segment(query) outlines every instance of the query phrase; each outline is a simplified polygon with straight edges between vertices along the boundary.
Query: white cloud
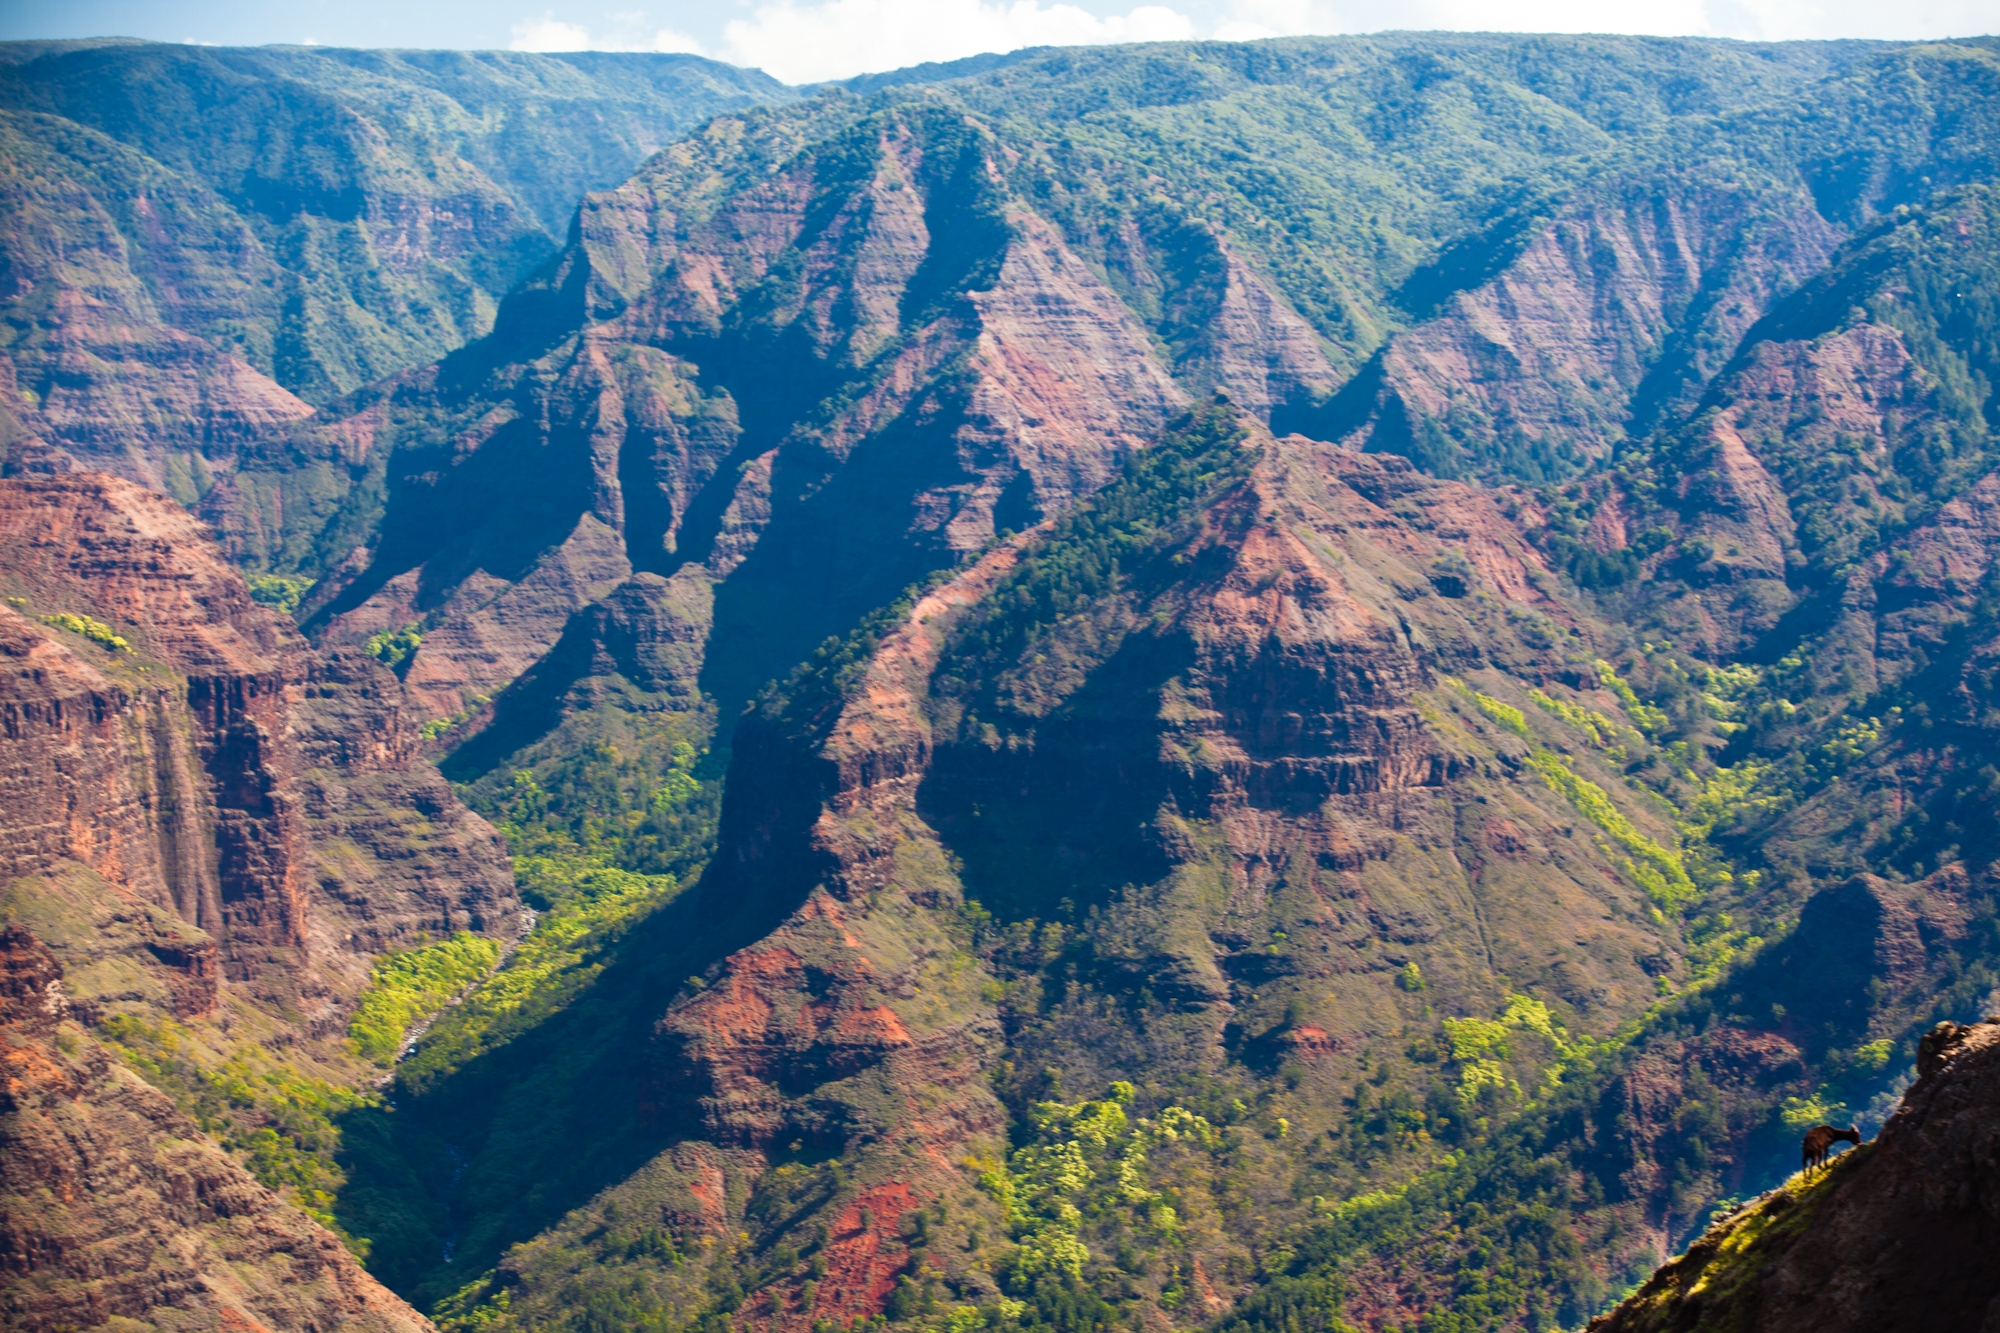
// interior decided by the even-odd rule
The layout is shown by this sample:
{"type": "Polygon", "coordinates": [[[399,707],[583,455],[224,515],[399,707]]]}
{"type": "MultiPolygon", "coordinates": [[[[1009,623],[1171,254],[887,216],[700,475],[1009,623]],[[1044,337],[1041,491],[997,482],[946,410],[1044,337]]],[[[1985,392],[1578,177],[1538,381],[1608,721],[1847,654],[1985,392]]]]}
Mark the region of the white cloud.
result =
{"type": "Polygon", "coordinates": [[[655,35],[650,44],[650,49],[658,52],[671,53],[685,53],[705,56],[710,54],[696,38],[672,29],[661,29],[655,35]]]}
{"type": "Polygon", "coordinates": [[[510,49],[527,52],[556,52],[600,49],[587,29],[575,24],[555,20],[551,15],[545,14],[541,19],[524,21],[513,25],[510,49]]]}
{"type": "Polygon", "coordinates": [[[758,5],[750,17],[725,24],[721,58],[758,67],[787,82],[803,83],[1040,45],[1075,45],[1191,39],[1199,35],[1191,18],[1163,5],[1141,5],[1122,15],[1098,17],[1072,4],[1044,5],[1035,0],[839,0],[802,5],[789,0],[758,5]]]}
{"type": "Polygon", "coordinates": [[[1232,0],[1222,21],[1206,30],[1171,5],[1141,4],[1122,14],[1096,16],[1075,4],[1040,0],[752,0],[748,15],[724,23],[719,41],[709,44],[673,27],[643,33],[644,11],[606,12],[612,30],[597,32],[547,13],[514,25],[512,47],[521,51],[638,50],[692,53],[758,68],[790,83],[805,83],[1026,47],[1213,38],[1236,41],[1291,35],[1376,32],[1388,29],[1696,35],[1769,40],[1856,37],[1915,39],[1970,35],[1995,29],[1991,0],[1906,0],[1891,8],[1875,0],[1623,0],[1613,7],[1602,0],[1232,0]]]}
{"type": "Polygon", "coordinates": [[[510,49],[529,52],[560,52],[586,50],[611,51],[641,51],[711,55],[696,38],[674,29],[663,28],[648,36],[636,30],[643,25],[645,14],[641,11],[607,13],[617,27],[615,31],[594,33],[580,24],[559,20],[547,12],[539,19],[524,20],[513,25],[510,49]]]}

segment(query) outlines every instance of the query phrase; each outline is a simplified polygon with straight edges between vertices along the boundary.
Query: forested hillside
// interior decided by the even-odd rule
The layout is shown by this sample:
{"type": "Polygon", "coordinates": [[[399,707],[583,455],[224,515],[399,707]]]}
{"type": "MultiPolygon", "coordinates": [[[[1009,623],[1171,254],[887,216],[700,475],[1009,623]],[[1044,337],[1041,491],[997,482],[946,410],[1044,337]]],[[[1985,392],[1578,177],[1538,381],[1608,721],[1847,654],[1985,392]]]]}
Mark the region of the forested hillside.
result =
{"type": "MultiPolygon", "coordinates": [[[[408,282],[394,353],[285,381],[287,313],[174,325],[264,396],[139,478],[187,504],[320,654],[381,670],[424,755],[505,838],[532,929],[383,943],[365,991],[328,1002],[386,1088],[314,1123],[331,1220],[383,1283],[449,1328],[1462,1330],[1580,1328],[1741,1200],[1783,1180],[1807,1125],[1882,1123],[1932,1025],[2000,1009],[1992,579],[2000,536],[2000,51],[1990,39],[1924,45],[1393,35],[1049,51],[800,93],[701,62],[265,52],[210,56],[263,99],[303,81],[373,123],[426,124],[361,173],[352,217],[303,202],[318,156],[255,157],[232,110],[177,147],[119,127],[130,81],[198,59],[145,46],[26,52],[0,78],[26,125],[82,125],[161,182],[199,179],[303,285],[358,282],[302,238],[381,237],[394,181],[464,179],[493,194],[488,248],[424,251],[425,292],[508,290],[488,314],[423,326],[408,282]],[[611,146],[544,176],[513,132],[474,135],[532,78],[503,108],[595,145],[647,145],[636,110],[674,100],[686,132],[606,189],[611,146]]],[[[81,287],[18,295],[8,473],[110,466],[68,423],[107,392],[36,359],[81,287]]],[[[49,163],[25,200],[85,189],[76,154],[49,163]]],[[[168,192],[92,171],[125,214],[168,192]]]]}

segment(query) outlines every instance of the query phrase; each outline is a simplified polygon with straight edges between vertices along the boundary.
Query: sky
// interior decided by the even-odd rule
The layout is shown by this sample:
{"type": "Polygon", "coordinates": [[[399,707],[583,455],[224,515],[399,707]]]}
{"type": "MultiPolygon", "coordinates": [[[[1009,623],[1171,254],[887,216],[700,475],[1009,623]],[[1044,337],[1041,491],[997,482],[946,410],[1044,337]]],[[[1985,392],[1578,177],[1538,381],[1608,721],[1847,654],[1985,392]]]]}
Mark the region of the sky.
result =
{"type": "Polygon", "coordinates": [[[595,0],[0,0],[0,39],[118,36],[225,45],[297,44],[549,51],[589,49],[691,52],[766,71],[789,83],[805,83],[1030,46],[1194,39],[1247,40],[1287,35],[1357,33],[1394,29],[1621,33],[1773,40],[1861,37],[1913,40],[2000,32],[2000,0],[1458,0],[1168,0],[1137,5],[1125,0],[595,0]]]}

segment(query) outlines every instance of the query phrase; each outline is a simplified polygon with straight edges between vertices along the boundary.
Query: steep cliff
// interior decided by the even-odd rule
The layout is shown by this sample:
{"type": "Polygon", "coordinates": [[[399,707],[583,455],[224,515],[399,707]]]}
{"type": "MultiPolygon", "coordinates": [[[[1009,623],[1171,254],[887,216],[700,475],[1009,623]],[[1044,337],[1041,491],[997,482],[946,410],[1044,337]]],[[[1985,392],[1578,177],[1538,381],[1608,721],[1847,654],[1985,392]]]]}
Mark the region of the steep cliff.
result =
{"type": "Polygon", "coordinates": [[[0,481],[0,660],[4,660],[5,756],[0,761],[0,911],[43,991],[71,1003],[76,1024],[27,1033],[14,1049],[33,1077],[14,1086],[5,1209],[12,1220],[7,1298],[24,1327],[94,1326],[116,1316],[168,1328],[241,1314],[268,1327],[426,1328],[420,1317],[365,1276],[342,1242],[366,1252],[366,1239],[331,1235],[341,1116],[370,1103],[378,1072],[348,1047],[347,1027],[379,957],[463,930],[516,935],[518,904],[503,845],[420,756],[423,738],[395,677],[369,657],[314,652],[286,619],[255,603],[202,524],[161,494],[102,473],[0,481]]]}
{"type": "Polygon", "coordinates": [[[1589,1326],[1594,1333],[1634,1333],[1656,1329],[1861,1330],[1985,1328],[2000,1305],[2000,1278],[1988,1260],[1995,1237],[2000,1165],[1993,1121],[2000,1102],[2000,1019],[1969,1025],[1942,1023],[1925,1037],[1917,1079],[1876,1139],[1841,1157],[1820,1177],[1798,1177],[1724,1218],[1624,1303],[1589,1326]]]}
{"type": "MultiPolygon", "coordinates": [[[[1505,41],[1442,39],[1279,42],[1260,60],[1235,47],[1024,59],[949,83],[728,116],[665,152],[620,189],[585,200],[570,247],[504,305],[491,337],[435,369],[410,373],[343,404],[338,421],[273,435],[202,508],[245,557],[327,576],[308,609],[313,633],[349,643],[414,624],[424,636],[408,675],[436,717],[452,717],[512,682],[561,637],[566,619],[630,574],[699,567],[716,583],[715,630],[702,676],[727,725],[737,702],[913,580],[1094,490],[1181,401],[1215,388],[1284,429],[1408,454],[1435,472],[1540,481],[1565,477],[1696,400],[1750,326],[1813,273],[1848,230],[1915,194],[1906,181],[1817,185],[1845,143],[1877,134],[1872,111],[1802,52],[1773,53],[1754,75],[1711,52],[1582,42],[1570,56],[1627,71],[1589,91],[1558,79],[1505,41]],[[1086,134],[1068,100],[1084,67],[1102,91],[1086,134]],[[1658,137],[1673,122],[1689,137],[1662,162],[1658,137]],[[1682,86],[1681,112],[1646,90],[1682,86]],[[1401,170],[1414,152],[1437,174],[1401,170]]],[[[1976,110],[1992,61],[1980,51],[1854,49],[1873,78],[1927,78],[1937,105],[1905,126],[1938,185],[1979,171],[1957,136],[1989,133],[1976,110]]]]}
{"type": "Polygon", "coordinates": [[[1397,296],[1422,322],[1390,336],[1368,369],[1299,421],[1315,433],[1409,456],[1438,473],[1543,482],[1565,480],[1655,429],[1677,425],[1748,341],[1759,341],[1759,319],[1817,275],[1845,235],[1924,202],[1932,192],[1991,178],[1970,142],[1992,142],[1991,100],[2000,83],[2000,62],[1980,47],[1918,47],[1868,55],[1846,76],[1811,85],[1798,106],[1737,105],[1681,127],[1671,148],[1654,142],[1599,154],[1576,189],[1531,191],[1408,277],[1397,296]],[[1916,177],[1894,165],[1912,156],[1931,164],[1916,177]]]}
{"type": "Polygon", "coordinates": [[[1940,193],[1843,248],[1829,268],[1758,323],[1690,419],[1632,452],[1636,495],[1624,504],[1627,529],[1664,521],[1663,538],[1645,562],[1654,576],[1633,607],[1717,657],[1747,654],[1773,661],[1803,639],[1821,638],[1872,688],[1908,670],[1903,631],[1875,650],[1839,621],[1876,610],[1905,621],[1932,598],[1891,590],[1891,583],[1930,576],[1897,548],[1929,545],[1933,526],[1962,527],[1963,513],[1943,514],[1992,466],[1990,294],[2000,283],[1991,259],[1996,207],[1989,186],[1940,193]]]}
{"type": "Polygon", "coordinates": [[[76,864],[209,936],[228,978],[290,997],[313,1023],[343,1024],[336,995],[352,995],[366,978],[367,958],[424,930],[511,930],[512,884],[497,840],[417,755],[420,739],[393,677],[370,660],[316,655],[283,618],[256,604],[195,519],[160,495],[98,473],[0,483],[0,539],[9,603],[3,611],[11,660],[6,877],[48,876],[76,864]]]}

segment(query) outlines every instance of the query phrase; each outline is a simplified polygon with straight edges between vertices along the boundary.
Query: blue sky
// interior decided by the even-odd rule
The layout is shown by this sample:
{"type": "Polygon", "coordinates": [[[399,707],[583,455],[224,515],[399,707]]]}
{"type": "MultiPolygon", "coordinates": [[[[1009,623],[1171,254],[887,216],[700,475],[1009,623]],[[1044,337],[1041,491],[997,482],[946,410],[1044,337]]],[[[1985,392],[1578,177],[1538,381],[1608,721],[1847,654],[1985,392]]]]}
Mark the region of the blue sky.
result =
{"type": "Polygon", "coordinates": [[[0,39],[114,35],[231,45],[278,43],[478,49],[601,49],[690,51],[760,68],[796,83],[1033,45],[1203,38],[1241,40],[1278,35],[1376,31],[1393,28],[1702,35],[1768,40],[1835,37],[1934,38],[2000,30],[2000,7],[1987,0],[1662,0],[1247,0],[879,0],[614,0],[598,3],[471,0],[0,0],[0,39]]]}

